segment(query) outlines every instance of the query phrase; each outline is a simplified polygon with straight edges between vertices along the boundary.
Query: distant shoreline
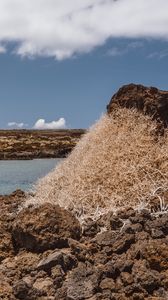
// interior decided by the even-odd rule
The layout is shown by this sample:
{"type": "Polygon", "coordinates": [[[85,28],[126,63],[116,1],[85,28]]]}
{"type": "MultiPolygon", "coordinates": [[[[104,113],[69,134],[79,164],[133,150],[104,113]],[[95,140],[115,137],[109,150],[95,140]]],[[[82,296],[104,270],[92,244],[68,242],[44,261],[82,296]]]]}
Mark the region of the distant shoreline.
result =
{"type": "Polygon", "coordinates": [[[63,158],[67,156],[75,146],[81,137],[86,131],[85,129],[72,129],[50,130],[42,130],[16,129],[10,130],[0,129],[0,160],[27,160],[47,158],[63,158]]]}

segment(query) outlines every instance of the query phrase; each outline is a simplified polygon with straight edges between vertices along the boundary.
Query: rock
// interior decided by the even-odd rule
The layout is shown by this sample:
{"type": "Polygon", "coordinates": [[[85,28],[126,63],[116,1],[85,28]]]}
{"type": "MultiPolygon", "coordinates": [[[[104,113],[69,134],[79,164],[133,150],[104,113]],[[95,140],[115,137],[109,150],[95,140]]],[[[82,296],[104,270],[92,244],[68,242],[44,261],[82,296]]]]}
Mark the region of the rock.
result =
{"type": "Polygon", "coordinates": [[[65,279],[66,274],[63,270],[60,265],[55,266],[53,269],[52,267],[51,273],[51,277],[53,280],[55,289],[61,288],[61,287],[63,283],[64,277],[65,279]]]}
{"type": "Polygon", "coordinates": [[[141,254],[144,259],[148,262],[151,269],[159,271],[166,270],[168,269],[168,244],[163,241],[159,239],[160,240],[150,240],[144,244],[144,245],[141,249],[141,254]]]}
{"type": "Polygon", "coordinates": [[[77,266],[77,261],[70,253],[66,253],[58,250],[59,251],[52,252],[54,253],[49,254],[49,256],[45,258],[40,261],[37,267],[37,270],[43,270],[47,272],[50,272],[52,268],[58,265],[60,265],[64,271],[66,271],[72,269],[76,264],[77,266]]]}
{"type": "Polygon", "coordinates": [[[12,285],[10,285],[8,278],[5,277],[0,274],[0,299],[9,300],[13,300],[15,299],[12,292],[12,285]]]}
{"type": "Polygon", "coordinates": [[[12,286],[16,283],[21,279],[28,285],[32,283],[33,279],[31,275],[34,271],[39,260],[38,256],[32,253],[27,253],[23,252],[16,256],[7,258],[0,264],[0,275],[1,273],[3,278],[5,277],[9,279],[8,283],[12,286]]]}
{"type": "Polygon", "coordinates": [[[100,229],[98,225],[98,222],[97,222],[90,220],[86,220],[85,225],[83,229],[83,234],[84,236],[93,237],[100,231],[100,229]]]}
{"type": "Polygon", "coordinates": [[[136,213],[134,209],[130,207],[124,209],[120,209],[117,213],[117,217],[121,219],[126,219],[124,220],[131,218],[129,217],[134,217],[136,213]]]}
{"type": "Polygon", "coordinates": [[[94,239],[98,245],[100,245],[102,247],[108,246],[112,246],[117,236],[117,233],[111,230],[107,231],[105,231],[101,233],[96,236],[96,239],[94,239]]]}
{"type": "Polygon", "coordinates": [[[116,240],[113,244],[113,247],[112,248],[115,253],[120,254],[125,253],[135,241],[135,237],[134,234],[121,234],[123,235],[119,235],[116,240]]]}
{"type": "Polygon", "coordinates": [[[2,261],[11,254],[12,254],[13,250],[12,240],[11,237],[10,233],[6,232],[6,231],[3,225],[1,223],[0,226],[0,262],[2,261]]]}
{"type": "Polygon", "coordinates": [[[10,230],[11,223],[17,215],[17,211],[19,207],[24,200],[25,198],[25,194],[22,190],[17,190],[10,195],[8,195],[0,196],[0,205],[1,209],[0,210],[0,262],[7,257],[12,256],[13,252],[13,248],[12,239],[11,235],[10,230]]]}
{"type": "Polygon", "coordinates": [[[145,219],[144,216],[140,214],[136,214],[134,217],[130,217],[130,219],[128,220],[130,220],[132,224],[141,224],[143,226],[146,221],[146,217],[145,219]]]}
{"type": "Polygon", "coordinates": [[[39,253],[49,249],[62,248],[68,246],[68,238],[79,239],[80,237],[80,227],[79,223],[75,217],[69,212],[60,207],[49,204],[45,204],[37,208],[27,208],[21,211],[16,220],[14,221],[12,229],[12,235],[14,247],[16,251],[22,248],[26,249],[26,250],[39,253]]]}
{"type": "Polygon", "coordinates": [[[100,287],[103,291],[105,289],[109,289],[111,291],[116,291],[116,286],[115,281],[111,278],[106,278],[102,280],[100,284],[100,287]]]}
{"type": "Polygon", "coordinates": [[[168,289],[168,270],[161,272],[162,277],[163,275],[163,280],[162,281],[163,285],[167,291],[168,289]]]}
{"type": "Polygon", "coordinates": [[[106,277],[114,279],[114,280],[120,275],[120,271],[118,267],[114,265],[113,261],[110,261],[106,263],[103,269],[103,273],[104,277],[106,277]]]}
{"type": "Polygon", "coordinates": [[[151,231],[151,237],[155,239],[164,238],[165,236],[162,230],[157,230],[159,229],[152,228],[151,231]]]}
{"type": "Polygon", "coordinates": [[[123,225],[123,221],[119,218],[115,216],[113,216],[110,220],[110,225],[112,230],[116,230],[120,229],[123,225]]]}
{"type": "Polygon", "coordinates": [[[43,270],[48,272],[49,271],[55,266],[58,265],[62,266],[63,264],[63,253],[60,251],[55,251],[55,252],[51,254],[46,258],[42,259],[39,263],[37,267],[37,270],[43,270]]]}
{"type": "Polygon", "coordinates": [[[127,272],[122,272],[120,275],[120,277],[124,285],[124,286],[131,285],[134,281],[132,274],[131,274],[127,272]]]}
{"type": "Polygon", "coordinates": [[[65,284],[67,297],[66,299],[77,300],[87,299],[90,297],[94,296],[95,293],[98,286],[98,277],[96,273],[92,267],[91,271],[85,264],[81,263],[80,263],[78,267],[68,274],[65,284]]]}
{"type": "Polygon", "coordinates": [[[140,293],[142,294],[138,293],[134,293],[132,299],[135,300],[144,300],[144,294],[140,293]]]}
{"type": "Polygon", "coordinates": [[[140,283],[140,284],[148,293],[152,293],[154,290],[158,288],[161,282],[161,279],[158,272],[156,271],[149,270],[145,261],[138,261],[134,264],[133,268],[133,272],[132,273],[134,277],[134,282],[136,283],[140,283]]]}
{"type": "Polygon", "coordinates": [[[119,90],[112,98],[110,101],[109,105],[107,106],[107,110],[109,114],[115,109],[119,108],[117,107],[135,108],[137,109],[144,114],[146,114],[150,115],[154,119],[161,123],[165,127],[167,127],[168,121],[168,91],[162,91],[154,87],[146,87],[142,85],[131,84],[121,87],[119,90]]]}
{"type": "Polygon", "coordinates": [[[68,244],[69,242],[69,246],[71,249],[72,254],[76,257],[78,261],[85,262],[86,260],[90,260],[89,250],[87,246],[85,244],[81,243],[78,242],[72,239],[69,239],[68,244]]]}
{"type": "Polygon", "coordinates": [[[124,272],[131,273],[134,262],[134,261],[127,256],[126,253],[122,253],[124,254],[118,256],[118,255],[113,256],[113,257],[111,261],[112,263],[113,261],[113,265],[116,270],[118,270],[119,273],[124,272]]]}
{"type": "Polygon", "coordinates": [[[143,231],[139,232],[136,232],[135,236],[135,240],[136,242],[141,241],[147,240],[151,237],[150,236],[147,232],[143,231]]]}
{"type": "Polygon", "coordinates": [[[27,299],[29,295],[30,287],[25,281],[20,280],[19,282],[18,280],[18,282],[14,284],[13,288],[13,292],[17,299],[21,299],[23,300],[27,299]]]}
{"type": "Polygon", "coordinates": [[[159,217],[154,220],[148,220],[145,224],[145,229],[147,232],[152,233],[154,231],[159,230],[164,235],[168,235],[168,214],[163,215],[160,219],[159,217]]]}
{"type": "Polygon", "coordinates": [[[136,293],[136,295],[140,295],[141,299],[145,299],[145,295],[146,297],[148,296],[148,292],[142,287],[140,283],[134,283],[130,285],[129,285],[124,288],[124,292],[127,297],[129,297],[126,299],[132,299],[132,298],[136,293]]]}
{"type": "Polygon", "coordinates": [[[60,265],[56,265],[58,266],[53,267],[51,271],[52,278],[54,279],[60,277],[62,278],[65,274],[63,270],[60,265]]]}
{"type": "Polygon", "coordinates": [[[44,296],[48,294],[48,290],[51,294],[54,293],[54,288],[53,281],[48,277],[44,279],[42,278],[38,278],[33,285],[33,288],[39,291],[43,294],[44,294],[44,296]]]}
{"type": "Polygon", "coordinates": [[[122,231],[126,233],[133,234],[137,232],[141,232],[143,229],[142,225],[138,223],[134,224],[129,224],[125,226],[124,227],[122,231]]]}
{"type": "Polygon", "coordinates": [[[153,295],[160,298],[165,299],[167,298],[168,294],[167,290],[166,292],[164,288],[161,287],[159,288],[155,291],[154,291],[153,295]]]}

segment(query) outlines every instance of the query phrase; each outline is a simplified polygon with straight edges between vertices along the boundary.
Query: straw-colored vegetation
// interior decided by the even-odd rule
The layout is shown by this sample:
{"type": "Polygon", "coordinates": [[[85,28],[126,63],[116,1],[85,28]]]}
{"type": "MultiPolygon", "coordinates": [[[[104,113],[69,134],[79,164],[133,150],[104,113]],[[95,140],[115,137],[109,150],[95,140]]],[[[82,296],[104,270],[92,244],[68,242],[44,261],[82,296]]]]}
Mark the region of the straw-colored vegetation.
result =
{"type": "Polygon", "coordinates": [[[145,116],[134,110],[123,109],[119,109],[111,114],[111,116],[105,115],[97,122],[81,140],[66,160],[61,163],[56,169],[40,180],[35,187],[35,196],[27,200],[26,205],[32,202],[37,205],[46,202],[51,202],[72,210],[81,219],[87,216],[92,216],[96,218],[101,214],[109,210],[114,210],[128,206],[134,207],[145,206],[155,197],[164,211],[164,196],[168,188],[168,137],[167,133],[162,137],[156,138],[156,132],[157,124],[147,116],[145,116]]]}

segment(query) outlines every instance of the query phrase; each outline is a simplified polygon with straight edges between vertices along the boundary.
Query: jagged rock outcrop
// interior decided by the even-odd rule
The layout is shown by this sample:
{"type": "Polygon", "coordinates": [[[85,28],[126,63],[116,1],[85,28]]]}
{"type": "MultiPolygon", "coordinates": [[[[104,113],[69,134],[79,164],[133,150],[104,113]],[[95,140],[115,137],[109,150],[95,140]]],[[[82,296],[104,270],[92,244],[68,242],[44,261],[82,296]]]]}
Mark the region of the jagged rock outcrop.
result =
{"type": "Polygon", "coordinates": [[[160,123],[165,127],[167,127],[168,123],[168,91],[163,91],[158,89],[154,87],[146,87],[142,85],[130,84],[124,86],[120,88],[116,94],[114,94],[110,101],[109,105],[107,107],[107,111],[109,114],[115,109],[119,107],[134,108],[138,109],[140,111],[145,114],[151,115],[153,119],[158,121],[160,123]]]}

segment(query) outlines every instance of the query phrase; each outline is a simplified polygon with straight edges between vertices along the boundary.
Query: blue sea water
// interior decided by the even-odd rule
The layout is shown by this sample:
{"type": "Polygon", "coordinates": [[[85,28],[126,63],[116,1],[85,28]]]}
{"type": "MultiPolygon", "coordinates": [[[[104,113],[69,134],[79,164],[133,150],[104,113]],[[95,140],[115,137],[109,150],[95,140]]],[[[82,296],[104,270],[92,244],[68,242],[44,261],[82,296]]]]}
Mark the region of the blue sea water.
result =
{"type": "Polygon", "coordinates": [[[63,159],[36,159],[34,160],[22,160],[4,161],[0,161],[0,194],[7,194],[11,193],[17,189],[21,189],[25,191],[27,191],[31,189],[33,184],[40,178],[44,176],[56,166],[63,159]]]}

